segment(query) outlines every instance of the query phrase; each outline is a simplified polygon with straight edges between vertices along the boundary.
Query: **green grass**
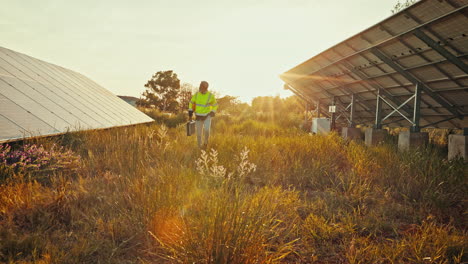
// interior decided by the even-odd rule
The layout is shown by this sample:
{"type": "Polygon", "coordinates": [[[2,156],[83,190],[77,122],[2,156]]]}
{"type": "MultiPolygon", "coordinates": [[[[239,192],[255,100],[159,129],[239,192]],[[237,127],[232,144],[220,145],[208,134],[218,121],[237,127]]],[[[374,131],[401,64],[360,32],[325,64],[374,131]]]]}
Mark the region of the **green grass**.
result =
{"type": "Polygon", "coordinates": [[[0,262],[11,263],[462,263],[468,261],[466,214],[467,166],[461,161],[446,161],[444,152],[435,147],[399,154],[392,144],[369,148],[357,143],[344,141],[338,135],[312,136],[292,127],[286,128],[279,122],[242,121],[220,116],[214,119],[214,129],[208,152],[203,152],[196,148],[195,137],[186,137],[184,124],[170,128],[156,124],[70,134],[54,138],[36,140],[28,143],[43,144],[46,149],[58,143],[79,157],[80,167],[72,172],[63,169],[47,173],[36,171],[20,174],[5,170],[0,188],[0,262]],[[35,173],[50,180],[35,181],[35,173]]]}

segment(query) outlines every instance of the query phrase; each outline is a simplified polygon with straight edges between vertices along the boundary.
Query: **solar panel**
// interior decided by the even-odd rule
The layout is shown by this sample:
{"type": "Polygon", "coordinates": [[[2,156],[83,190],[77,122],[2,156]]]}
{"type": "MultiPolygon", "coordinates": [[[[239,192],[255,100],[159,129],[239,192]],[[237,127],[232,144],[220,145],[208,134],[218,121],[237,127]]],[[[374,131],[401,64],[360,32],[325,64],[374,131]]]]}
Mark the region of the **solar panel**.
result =
{"type": "Polygon", "coordinates": [[[50,63],[45,62],[0,46],[0,143],[29,137],[53,135],[73,131],[93,129],[100,129],[151,122],[152,119],[88,78],[78,73],[50,63]]]}
{"type": "MultiPolygon", "coordinates": [[[[355,118],[363,125],[375,125],[377,112],[377,100],[382,100],[382,118],[392,113],[385,121],[384,125],[395,126],[407,126],[413,117],[416,87],[418,83],[422,91],[420,100],[420,127],[434,127],[457,128],[468,127],[468,83],[468,23],[467,12],[468,0],[426,0],[420,1],[362,32],[326,50],[280,75],[281,79],[292,89],[315,102],[319,102],[323,112],[327,111],[329,105],[336,104],[344,116],[345,109],[351,102],[352,95],[356,96],[355,118]],[[392,111],[397,107],[399,111],[392,111]],[[401,105],[408,100],[407,104],[401,105]]],[[[348,120],[342,119],[344,125],[348,120]]]]}

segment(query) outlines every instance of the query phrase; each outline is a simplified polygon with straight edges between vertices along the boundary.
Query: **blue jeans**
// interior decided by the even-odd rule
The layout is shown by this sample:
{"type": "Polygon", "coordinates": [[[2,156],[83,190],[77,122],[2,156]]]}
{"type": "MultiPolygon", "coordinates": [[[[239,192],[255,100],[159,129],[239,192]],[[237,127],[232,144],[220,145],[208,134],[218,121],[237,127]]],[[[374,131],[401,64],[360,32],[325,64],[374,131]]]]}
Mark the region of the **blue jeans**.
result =
{"type": "Polygon", "coordinates": [[[211,116],[207,116],[205,120],[197,120],[196,123],[196,131],[197,137],[198,147],[206,146],[208,143],[209,138],[210,134],[211,120],[211,116]],[[204,136],[204,141],[202,145],[202,132],[204,136]]]}

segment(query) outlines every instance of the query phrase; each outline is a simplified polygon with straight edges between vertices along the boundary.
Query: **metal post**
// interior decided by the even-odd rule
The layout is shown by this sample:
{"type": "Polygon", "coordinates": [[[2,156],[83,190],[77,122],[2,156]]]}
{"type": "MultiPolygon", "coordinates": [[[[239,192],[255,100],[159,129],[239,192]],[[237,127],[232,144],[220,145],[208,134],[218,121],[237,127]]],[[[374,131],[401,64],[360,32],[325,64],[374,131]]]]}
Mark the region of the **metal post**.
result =
{"type": "Polygon", "coordinates": [[[320,106],[320,100],[318,100],[316,104],[317,116],[317,118],[320,118],[321,113],[320,106]]]}
{"type": "Polygon", "coordinates": [[[413,125],[411,128],[411,132],[420,132],[420,115],[421,95],[421,84],[418,82],[415,87],[414,109],[413,120],[413,125]]]}
{"type": "MultiPolygon", "coordinates": [[[[336,113],[334,112],[332,112],[331,115],[331,130],[335,130],[336,113]]],[[[332,105],[335,106],[335,97],[333,97],[332,101],[332,105]]]]}
{"type": "Polygon", "coordinates": [[[381,98],[380,97],[381,93],[381,89],[378,89],[377,97],[376,108],[376,118],[374,128],[379,129],[383,128],[382,127],[382,103],[383,103],[381,98]]]}
{"type": "Polygon", "coordinates": [[[355,127],[354,117],[355,115],[355,96],[353,93],[351,99],[350,117],[349,122],[350,120],[350,127],[355,127]]]}

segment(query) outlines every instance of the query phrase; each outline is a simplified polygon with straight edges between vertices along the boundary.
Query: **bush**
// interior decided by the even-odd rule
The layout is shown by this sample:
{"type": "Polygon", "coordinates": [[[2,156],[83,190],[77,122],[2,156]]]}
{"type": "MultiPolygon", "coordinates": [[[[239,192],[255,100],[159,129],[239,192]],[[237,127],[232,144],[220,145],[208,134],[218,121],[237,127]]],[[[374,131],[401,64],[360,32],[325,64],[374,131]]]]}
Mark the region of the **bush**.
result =
{"type": "Polygon", "coordinates": [[[181,124],[186,122],[187,120],[187,114],[185,113],[179,113],[175,114],[171,113],[163,113],[156,109],[142,109],[144,113],[145,113],[159,124],[164,124],[170,128],[174,128],[181,124]]]}
{"type": "Polygon", "coordinates": [[[14,151],[10,145],[5,144],[7,145],[0,145],[0,173],[3,173],[0,176],[3,180],[15,174],[33,174],[38,172],[45,173],[49,173],[53,171],[67,171],[74,172],[80,167],[80,157],[76,155],[70,150],[66,150],[62,147],[58,147],[54,144],[48,151],[41,145],[38,146],[34,144],[32,145],[27,144],[14,151]]]}
{"type": "Polygon", "coordinates": [[[296,209],[299,203],[299,199],[297,193],[276,188],[266,188],[253,192],[244,189],[243,180],[255,170],[255,165],[248,161],[248,150],[244,149],[239,157],[239,163],[235,171],[229,172],[218,161],[217,153],[214,149],[209,153],[203,152],[197,162],[197,169],[206,184],[200,194],[193,198],[191,205],[187,207],[182,215],[176,212],[165,209],[156,213],[150,227],[152,236],[165,251],[161,256],[167,259],[182,263],[272,263],[280,261],[293,251],[293,244],[298,239],[290,234],[294,228],[296,221],[296,209]]]}

